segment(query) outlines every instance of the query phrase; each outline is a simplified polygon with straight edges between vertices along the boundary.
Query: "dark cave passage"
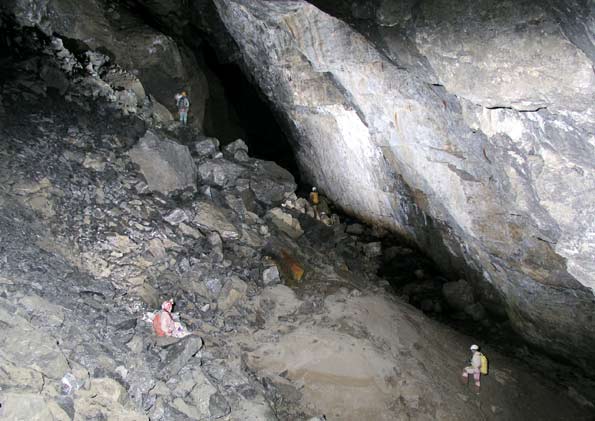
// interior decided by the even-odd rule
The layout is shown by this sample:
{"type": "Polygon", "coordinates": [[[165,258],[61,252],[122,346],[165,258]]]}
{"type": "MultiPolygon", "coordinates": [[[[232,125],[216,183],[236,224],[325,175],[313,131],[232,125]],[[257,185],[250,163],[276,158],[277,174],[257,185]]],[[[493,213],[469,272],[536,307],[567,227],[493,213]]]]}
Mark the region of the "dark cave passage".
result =
{"type": "Polygon", "coordinates": [[[209,86],[213,91],[206,104],[205,127],[205,134],[219,138],[222,144],[227,144],[240,137],[248,144],[252,156],[261,159],[274,161],[291,172],[299,185],[300,175],[290,142],[278,123],[273,111],[256,87],[246,77],[239,66],[233,63],[222,63],[213,49],[204,42],[201,46],[201,52],[208,70],[212,71],[212,76],[218,79],[221,84],[222,92],[214,85],[209,86]],[[228,116],[228,121],[224,121],[218,117],[225,112],[228,116]]]}

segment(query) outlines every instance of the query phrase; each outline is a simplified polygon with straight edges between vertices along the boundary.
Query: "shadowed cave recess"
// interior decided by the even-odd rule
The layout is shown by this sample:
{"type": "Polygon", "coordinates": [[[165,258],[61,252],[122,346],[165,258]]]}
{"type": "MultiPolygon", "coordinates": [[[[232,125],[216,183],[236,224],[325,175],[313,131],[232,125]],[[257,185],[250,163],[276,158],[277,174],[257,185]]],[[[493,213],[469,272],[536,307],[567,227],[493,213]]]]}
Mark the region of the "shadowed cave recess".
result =
{"type": "Polygon", "coordinates": [[[482,419],[591,419],[595,407],[594,348],[595,118],[595,5],[587,0],[537,2],[420,0],[316,1],[216,0],[85,0],[75,4],[64,0],[11,0],[0,6],[1,56],[0,127],[2,131],[0,297],[4,305],[0,320],[11,328],[1,350],[0,415],[68,419],[105,416],[158,420],[197,419],[311,420],[352,419],[473,419],[479,406],[482,419]],[[178,341],[156,339],[144,318],[170,296],[192,336],[178,341]],[[457,383],[473,342],[489,356],[491,370],[477,395],[457,383]],[[317,187],[335,223],[323,224],[306,202],[312,185],[317,187]],[[178,123],[174,94],[185,90],[191,103],[187,127],[178,123]],[[45,346],[51,351],[22,359],[18,350],[45,346]],[[24,398],[33,401],[27,413],[15,409],[24,398]],[[34,332],[25,344],[17,333],[34,332]],[[98,395],[104,409],[92,404],[98,395]]]}

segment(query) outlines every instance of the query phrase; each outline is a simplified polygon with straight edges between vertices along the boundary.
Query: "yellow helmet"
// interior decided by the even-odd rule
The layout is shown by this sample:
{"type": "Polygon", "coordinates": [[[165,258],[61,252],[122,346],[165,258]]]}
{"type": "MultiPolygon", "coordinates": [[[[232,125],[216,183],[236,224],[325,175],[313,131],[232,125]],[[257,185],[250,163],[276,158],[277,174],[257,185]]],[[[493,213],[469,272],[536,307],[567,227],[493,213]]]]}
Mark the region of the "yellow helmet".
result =
{"type": "Polygon", "coordinates": [[[187,96],[187,95],[186,91],[182,91],[181,95],[182,93],[182,96],[187,96]]]}

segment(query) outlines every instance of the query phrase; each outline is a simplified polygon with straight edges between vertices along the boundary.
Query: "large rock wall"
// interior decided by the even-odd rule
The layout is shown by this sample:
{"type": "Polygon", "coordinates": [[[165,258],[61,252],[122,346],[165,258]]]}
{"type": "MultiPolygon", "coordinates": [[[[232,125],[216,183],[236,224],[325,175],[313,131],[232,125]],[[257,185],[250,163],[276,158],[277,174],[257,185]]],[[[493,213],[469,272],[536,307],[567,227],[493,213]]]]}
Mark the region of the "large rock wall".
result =
{"type": "Polygon", "coordinates": [[[214,0],[221,20],[237,44],[243,65],[285,119],[296,141],[296,155],[306,176],[346,210],[366,220],[389,227],[414,239],[447,268],[466,269],[475,279],[477,290],[485,301],[507,313],[516,329],[531,341],[554,353],[587,358],[595,345],[594,264],[595,246],[594,197],[595,129],[595,76],[592,69],[593,11],[584,1],[580,13],[526,2],[445,1],[404,2],[396,7],[395,2],[379,1],[366,8],[352,7],[353,26],[304,1],[214,0]],[[365,19],[362,31],[353,29],[365,19]]]}

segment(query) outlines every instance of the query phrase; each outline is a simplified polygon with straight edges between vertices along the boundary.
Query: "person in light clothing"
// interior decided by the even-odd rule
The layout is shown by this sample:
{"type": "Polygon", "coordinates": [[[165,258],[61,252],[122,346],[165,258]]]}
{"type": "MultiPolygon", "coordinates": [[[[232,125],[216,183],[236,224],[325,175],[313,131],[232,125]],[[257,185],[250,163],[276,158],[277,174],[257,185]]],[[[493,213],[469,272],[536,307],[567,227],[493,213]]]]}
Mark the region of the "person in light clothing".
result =
{"type": "Polygon", "coordinates": [[[482,360],[482,355],[479,351],[479,346],[474,344],[470,348],[472,353],[472,357],[469,366],[465,367],[462,374],[462,380],[464,384],[467,384],[469,375],[472,374],[475,382],[475,386],[478,390],[480,387],[481,370],[482,360]]]}

